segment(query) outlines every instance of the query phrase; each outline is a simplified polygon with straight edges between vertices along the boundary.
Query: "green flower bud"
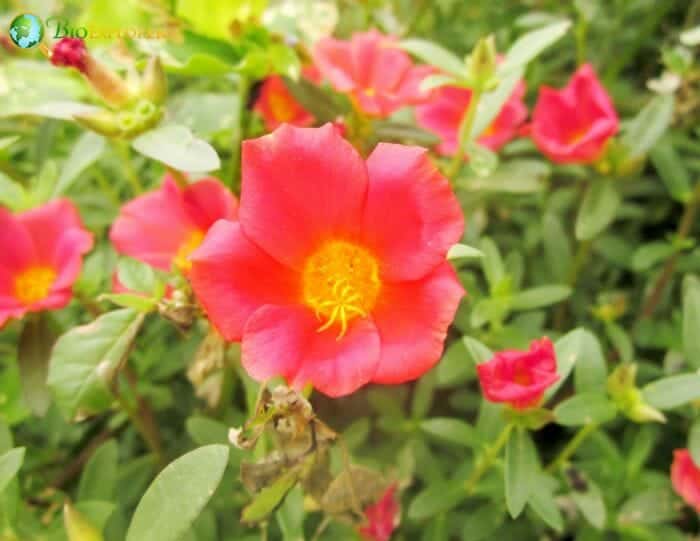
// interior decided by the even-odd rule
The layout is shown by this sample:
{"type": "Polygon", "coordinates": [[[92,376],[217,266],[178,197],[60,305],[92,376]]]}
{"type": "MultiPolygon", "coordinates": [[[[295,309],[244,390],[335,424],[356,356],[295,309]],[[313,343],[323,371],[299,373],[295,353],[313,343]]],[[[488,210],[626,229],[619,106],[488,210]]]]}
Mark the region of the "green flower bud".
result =
{"type": "Polygon", "coordinates": [[[467,66],[467,79],[472,87],[485,91],[491,90],[497,86],[498,82],[495,76],[497,64],[497,57],[494,37],[491,35],[479,40],[472,51],[466,62],[467,66]]]}
{"type": "Polygon", "coordinates": [[[163,103],[167,95],[167,79],[159,57],[154,55],[149,60],[144,72],[141,83],[141,96],[144,98],[157,105],[163,103]]]}
{"type": "Polygon", "coordinates": [[[86,115],[76,115],[74,118],[79,124],[101,135],[109,137],[117,137],[121,134],[121,130],[117,116],[113,113],[107,110],[103,110],[98,112],[86,115]]]}
{"type": "Polygon", "coordinates": [[[636,386],[636,380],[637,366],[632,363],[619,365],[609,377],[607,383],[607,390],[619,410],[630,419],[638,423],[653,422],[666,422],[665,416],[659,411],[645,403],[642,392],[636,386]]]}

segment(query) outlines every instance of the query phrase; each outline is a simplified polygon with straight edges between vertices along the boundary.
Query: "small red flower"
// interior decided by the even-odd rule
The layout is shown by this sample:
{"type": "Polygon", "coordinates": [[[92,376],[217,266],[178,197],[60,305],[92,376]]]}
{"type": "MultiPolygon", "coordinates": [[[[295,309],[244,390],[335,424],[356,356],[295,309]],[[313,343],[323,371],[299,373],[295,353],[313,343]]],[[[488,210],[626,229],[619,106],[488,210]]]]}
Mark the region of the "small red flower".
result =
{"type": "Polygon", "coordinates": [[[64,67],[72,67],[77,69],[84,74],[87,70],[87,50],[84,41],[80,38],[74,38],[66,37],[61,39],[53,46],[51,54],[51,61],[53,65],[64,67]]]}
{"type": "Polygon", "coordinates": [[[533,114],[531,129],[531,136],[541,152],[554,162],[561,163],[592,163],[603,153],[607,141],[617,133],[619,125],[618,117],[610,97],[598,80],[592,67],[587,64],[579,68],[564,89],[558,90],[542,86],[533,114]]]}
{"type": "Polygon", "coordinates": [[[400,511],[398,503],[395,496],[396,488],[395,483],[387,489],[381,499],[374,504],[369,506],[365,509],[366,525],[359,528],[360,534],[369,541],[389,541],[395,528],[398,524],[400,511]]]}
{"type": "Polygon", "coordinates": [[[545,337],[531,342],[529,351],[506,350],[495,354],[492,359],[477,366],[477,370],[482,389],[487,399],[492,402],[507,403],[515,409],[522,410],[536,406],[541,400],[545,390],[559,379],[554,348],[550,340],[545,337]]]}
{"type": "MultiPolygon", "coordinates": [[[[472,93],[470,89],[448,86],[444,86],[437,89],[429,101],[416,107],[416,119],[421,126],[437,135],[442,139],[437,148],[438,153],[445,155],[453,155],[457,152],[459,127],[463,116],[468,107],[471,100],[472,93]]],[[[523,100],[525,93],[525,83],[521,81],[516,87],[506,103],[488,128],[478,138],[478,142],[496,152],[508,142],[519,135],[520,128],[526,119],[528,112],[523,100]]]]}
{"type": "Polygon", "coordinates": [[[700,512],[700,468],[696,465],[687,449],[679,449],[674,452],[674,460],[671,469],[671,480],[675,491],[684,499],[686,503],[700,512]]]}
{"type": "Polygon", "coordinates": [[[72,286],[80,272],[83,255],[91,249],[93,242],[91,233],[84,229],[77,211],[70,201],[63,199],[54,201],[32,210],[14,215],[0,207],[0,244],[3,248],[3,255],[0,261],[0,327],[10,318],[22,318],[26,313],[61,308],[68,304],[72,295],[72,286]]]}
{"type": "Polygon", "coordinates": [[[240,222],[216,222],[192,258],[191,283],[213,324],[226,340],[242,340],[242,364],[251,376],[261,381],[281,375],[298,390],[308,383],[329,396],[347,395],[369,382],[398,383],[417,378],[439,361],[447,329],[464,292],[446,258],[447,249],[460,239],[464,225],[460,206],[446,179],[434,167],[423,148],[380,143],[366,162],[330,123],[320,128],[300,128],[284,125],[268,136],[243,142],[240,222]]]}
{"type": "Polygon", "coordinates": [[[414,66],[409,56],[397,47],[394,39],[373,30],[368,32],[355,34],[350,41],[326,38],[319,41],[313,51],[314,61],[321,73],[337,91],[349,93],[357,107],[368,115],[386,117],[402,107],[419,103],[428,97],[427,93],[420,92],[419,87],[421,82],[433,69],[428,66],[414,66]]]}
{"type": "MultiPolygon", "coordinates": [[[[313,125],[315,118],[299,104],[286,87],[282,78],[278,75],[272,75],[263,82],[260,89],[260,93],[254,105],[254,110],[261,115],[268,131],[272,131],[284,122],[301,127],[313,125]]],[[[317,70],[312,67],[308,67],[303,70],[303,76],[310,81],[318,82],[321,78],[317,70]]]]}
{"type": "Polygon", "coordinates": [[[110,238],[117,251],[160,269],[170,271],[173,265],[185,272],[190,268],[189,256],[200,244],[211,225],[219,219],[234,220],[237,216],[237,199],[217,178],[210,177],[199,180],[181,190],[169,174],[164,177],[163,185],[158,189],[134,199],[122,207],[120,214],[112,226],[110,233],[110,238]]]}

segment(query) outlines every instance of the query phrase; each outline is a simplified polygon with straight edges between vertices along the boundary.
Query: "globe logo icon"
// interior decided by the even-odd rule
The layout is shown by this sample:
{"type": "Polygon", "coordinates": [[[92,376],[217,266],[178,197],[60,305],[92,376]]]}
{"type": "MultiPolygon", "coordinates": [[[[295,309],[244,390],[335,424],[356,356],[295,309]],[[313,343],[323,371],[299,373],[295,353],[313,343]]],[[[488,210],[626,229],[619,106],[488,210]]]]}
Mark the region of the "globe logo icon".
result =
{"type": "Polygon", "coordinates": [[[12,40],[15,44],[21,48],[27,49],[36,46],[43,39],[44,29],[41,21],[37,16],[30,14],[21,14],[14,18],[10,24],[9,33],[12,40]]]}

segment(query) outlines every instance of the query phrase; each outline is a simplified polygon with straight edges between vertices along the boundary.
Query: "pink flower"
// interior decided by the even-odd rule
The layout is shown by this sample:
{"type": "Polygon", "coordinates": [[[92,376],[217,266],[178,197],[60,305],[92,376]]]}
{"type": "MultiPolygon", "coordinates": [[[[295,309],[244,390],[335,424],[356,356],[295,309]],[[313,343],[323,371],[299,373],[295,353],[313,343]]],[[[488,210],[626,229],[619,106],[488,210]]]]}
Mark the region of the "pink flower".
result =
{"type": "Polygon", "coordinates": [[[237,199],[218,179],[211,177],[199,180],[181,190],[170,175],[165,175],[163,185],[158,189],[134,199],[122,207],[120,214],[112,226],[110,233],[110,238],[117,251],[160,269],[170,271],[173,265],[186,272],[190,267],[189,256],[199,245],[212,224],[220,219],[234,220],[237,216],[237,199]]]}
{"type": "Polygon", "coordinates": [[[0,244],[4,254],[0,262],[0,327],[10,318],[22,318],[26,313],[62,308],[68,304],[72,295],[72,287],[80,272],[83,255],[91,249],[93,242],[91,233],[84,229],[77,211],[71,201],[60,199],[28,211],[14,215],[0,207],[0,244]]]}
{"type": "Polygon", "coordinates": [[[374,504],[369,506],[365,509],[366,525],[359,528],[360,534],[366,539],[370,541],[389,541],[398,523],[400,508],[395,496],[396,488],[395,483],[387,489],[381,499],[374,504]]]}
{"type": "Polygon", "coordinates": [[[546,389],[559,379],[554,348],[550,340],[546,337],[531,342],[529,351],[506,350],[495,354],[492,359],[477,366],[477,370],[483,392],[487,400],[492,402],[507,403],[512,407],[519,410],[528,409],[537,405],[541,400],[546,389]]]}
{"type": "Polygon", "coordinates": [[[380,143],[366,162],[330,123],[320,128],[300,128],[284,125],[269,135],[242,143],[242,193],[239,223],[220,221],[208,233],[201,247],[192,256],[191,284],[214,326],[226,340],[242,340],[242,364],[251,376],[260,381],[280,375],[298,390],[308,383],[329,396],[347,395],[369,382],[398,383],[417,378],[439,361],[447,329],[464,292],[446,258],[447,249],[460,239],[464,225],[460,206],[448,183],[429,160],[424,148],[380,143]]]}
{"type": "Polygon", "coordinates": [[[349,93],[356,106],[366,114],[385,118],[403,106],[416,104],[428,97],[427,93],[420,92],[419,87],[421,82],[433,69],[428,66],[415,67],[409,56],[397,47],[393,38],[381,34],[374,29],[368,32],[355,34],[350,41],[327,38],[320,40],[314,48],[313,55],[315,63],[321,73],[337,91],[349,93]]]}
{"type": "Polygon", "coordinates": [[[675,491],[684,499],[687,504],[691,506],[698,512],[700,512],[700,469],[694,462],[687,448],[674,451],[674,460],[671,469],[671,480],[675,491]]]}
{"type": "Polygon", "coordinates": [[[531,136],[541,152],[554,162],[561,163],[591,163],[600,157],[608,140],[617,133],[619,125],[618,117],[609,95],[600,83],[592,67],[588,63],[579,68],[566,87],[561,90],[544,87],[540,89],[539,97],[533,112],[533,120],[531,126],[531,136]]]}
{"type": "MultiPolygon", "coordinates": [[[[433,95],[426,103],[416,106],[416,119],[421,126],[437,135],[442,139],[437,148],[438,153],[445,155],[453,155],[457,152],[459,126],[471,100],[472,93],[470,89],[450,86],[443,86],[434,91],[433,95]]],[[[523,100],[525,93],[525,83],[520,81],[495,119],[478,138],[479,143],[496,152],[508,142],[519,135],[520,128],[526,119],[528,112],[523,100]]]]}
{"type": "Polygon", "coordinates": [[[83,73],[87,72],[87,51],[84,40],[80,38],[74,38],[66,37],[59,40],[53,47],[51,54],[51,61],[53,65],[64,67],[72,67],[83,73]]]}

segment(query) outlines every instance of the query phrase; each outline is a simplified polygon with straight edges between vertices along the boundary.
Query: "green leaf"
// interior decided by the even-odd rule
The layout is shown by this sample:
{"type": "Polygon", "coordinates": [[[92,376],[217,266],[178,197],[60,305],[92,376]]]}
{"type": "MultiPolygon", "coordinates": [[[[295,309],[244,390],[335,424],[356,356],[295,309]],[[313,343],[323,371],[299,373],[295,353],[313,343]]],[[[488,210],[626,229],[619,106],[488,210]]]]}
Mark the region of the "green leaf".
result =
{"type": "Polygon", "coordinates": [[[462,340],[466,349],[470,359],[472,360],[474,364],[479,364],[487,361],[492,358],[494,354],[489,348],[479,341],[471,337],[465,336],[462,340]]]}
{"type": "Polygon", "coordinates": [[[24,208],[28,196],[24,188],[19,184],[0,172],[0,203],[12,210],[20,210],[24,208]]]}
{"type": "Polygon", "coordinates": [[[22,465],[24,459],[25,451],[25,447],[20,447],[8,451],[1,455],[0,456],[0,495],[17,474],[22,465]]]}
{"type": "Polygon", "coordinates": [[[654,524],[674,520],[678,515],[678,509],[675,504],[674,497],[668,489],[662,488],[653,488],[634,495],[621,506],[617,520],[620,525],[641,524],[654,524]]]}
{"type": "Polygon", "coordinates": [[[430,371],[419,379],[414,389],[413,398],[411,405],[411,414],[414,419],[421,419],[425,417],[429,411],[433,401],[435,385],[435,371],[430,371]]]}
{"type": "Polygon", "coordinates": [[[257,522],[263,520],[277,508],[287,494],[294,486],[297,483],[299,475],[298,470],[291,470],[286,473],[277,479],[270,485],[262,489],[259,493],[255,495],[252,502],[242,510],[241,520],[248,523],[257,522]]]}
{"type": "Polygon", "coordinates": [[[375,121],[373,125],[375,136],[382,141],[389,142],[394,141],[405,144],[413,144],[428,147],[433,146],[441,140],[434,134],[410,123],[391,121],[375,121]]]}
{"type": "Polygon", "coordinates": [[[604,388],[607,380],[607,367],[605,358],[599,341],[595,335],[586,329],[581,329],[577,336],[577,359],[574,368],[574,372],[575,388],[578,393],[589,391],[597,391],[604,388]]]}
{"type": "Polygon", "coordinates": [[[469,157],[469,167],[478,177],[485,178],[490,177],[496,169],[499,162],[497,154],[485,146],[473,140],[468,140],[464,151],[469,157]]]}
{"type": "Polygon", "coordinates": [[[608,338],[617,351],[621,361],[626,362],[632,362],[634,358],[634,349],[631,338],[626,330],[616,323],[614,322],[605,322],[605,331],[608,338]]]}
{"type": "Polygon", "coordinates": [[[99,159],[106,147],[106,142],[103,137],[93,132],[85,132],[77,141],[65,162],[58,180],[53,191],[53,197],[57,197],[65,193],[82,172],[99,159]]]}
{"type": "Polygon", "coordinates": [[[151,266],[130,257],[123,257],[118,260],[117,273],[119,281],[125,288],[133,292],[138,292],[152,294],[155,290],[158,283],[154,270],[151,266]]]}
{"type": "Polygon", "coordinates": [[[560,533],[564,530],[564,521],[555,499],[553,488],[556,488],[557,482],[552,483],[552,479],[547,475],[539,473],[536,479],[536,483],[537,489],[532,491],[529,497],[528,502],[533,511],[551,528],[560,533]]]}
{"type": "Polygon", "coordinates": [[[692,196],[691,180],[688,171],[680,157],[674,148],[670,138],[664,136],[651,150],[650,157],[661,179],[672,197],[676,200],[684,203],[690,200],[692,196]]]}
{"type": "Polygon", "coordinates": [[[194,136],[189,129],[182,125],[169,124],[149,131],[135,138],[131,143],[135,150],[148,157],[161,162],[168,166],[180,171],[191,172],[209,172],[220,168],[221,164],[219,157],[215,149],[207,142],[194,136]]]}
{"type": "Polygon", "coordinates": [[[98,300],[112,302],[112,303],[124,308],[129,308],[141,313],[146,314],[152,312],[157,308],[158,304],[156,300],[139,294],[119,293],[113,294],[103,294],[98,297],[98,300]]]}
{"type": "Polygon", "coordinates": [[[225,40],[231,39],[231,29],[234,23],[246,23],[252,20],[256,20],[260,17],[267,6],[268,0],[231,0],[223,2],[219,0],[177,0],[176,14],[191,24],[196,31],[204,35],[225,40]]]}
{"type": "Polygon", "coordinates": [[[464,519],[462,539],[470,541],[484,541],[493,539],[493,535],[503,523],[505,518],[505,514],[501,504],[489,503],[470,511],[464,519]]]}
{"type": "Polygon", "coordinates": [[[586,478],[586,489],[582,491],[572,490],[571,497],[587,521],[597,529],[602,530],[605,526],[607,518],[605,503],[601,491],[595,483],[586,478]]]}
{"type": "Polygon", "coordinates": [[[475,429],[469,424],[464,421],[458,419],[439,417],[423,420],[420,424],[421,430],[427,434],[441,440],[461,446],[468,447],[472,447],[476,441],[475,429]]]}
{"type": "Polygon", "coordinates": [[[610,421],[615,417],[617,411],[615,406],[605,395],[600,392],[584,392],[576,395],[558,404],[554,410],[554,415],[557,423],[566,426],[580,426],[593,423],[600,424],[610,421]]]}
{"type": "Polygon", "coordinates": [[[484,272],[490,287],[492,291],[501,281],[505,274],[503,262],[500,252],[493,240],[487,237],[482,237],[480,245],[480,249],[484,256],[481,261],[484,272]]]}
{"type": "Polygon", "coordinates": [[[551,212],[547,212],[544,216],[542,226],[542,233],[543,245],[547,266],[550,270],[555,281],[562,282],[568,279],[572,263],[572,255],[568,237],[566,233],[559,217],[551,212]]]}
{"type": "Polygon", "coordinates": [[[228,437],[229,427],[218,421],[205,417],[189,417],[185,424],[187,432],[195,443],[199,445],[222,444],[228,444],[228,437]]]}
{"type": "Polygon", "coordinates": [[[459,84],[459,80],[452,76],[441,74],[433,74],[424,78],[421,82],[419,88],[420,92],[427,92],[443,86],[455,86],[459,84]]]}
{"type": "Polygon", "coordinates": [[[682,374],[664,378],[648,384],[642,389],[645,402],[654,408],[665,410],[676,408],[689,402],[700,399],[700,374],[682,374]]]}
{"type": "Polygon", "coordinates": [[[498,115],[507,101],[511,96],[518,83],[522,80],[523,69],[515,68],[510,72],[501,77],[497,87],[493,90],[484,94],[478,104],[474,120],[471,131],[471,139],[476,139],[487,129],[498,115]]]}
{"type": "Polygon", "coordinates": [[[456,340],[448,346],[436,368],[436,385],[440,387],[448,387],[458,385],[474,379],[475,375],[474,364],[467,353],[464,342],[460,340],[456,340]]]}
{"type": "Polygon", "coordinates": [[[621,202],[621,197],[614,184],[614,180],[602,178],[592,182],[586,191],[575,225],[575,232],[577,240],[590,240],[603,231],[612,223],[615,218],[617,210],[621,202]]]}
{"type": "Polygon", "coordinates": [[[115,440],[110,439],[99,447],[92,456],[83,469],[78,489],[77,498],[78,501],[100,500],[111,501],[114,495],[117,480],[118,458],[118,448],[115,440]]]}
{"type": "Polygon", "coordinates": [[[672,95],[656,95],[628,124],[621,141],[629,151],[628,159],[639,159],[647,153],[664,133],[670,124],[673,116],[674,104],[674,99],[672,95]]]}
{"type": "Polygon", "coordinates": [[[682,332],[683,344],[683,351],[689,365],[695,368],[700,368],[700,340],[697,333],[700,329],[700,281],[695,275],[686,275],[683,280],[682,285],[682,296],[683,318],[682,332]]]}
{"type": "Polygon", "coordinates": [[[512,296],[510,305],[513,310],[529,310],[543,307],[558,303],[567,298],[571,295],[572,291],[569,286],[561,285],[550,285],[546,286],[542,286],[522,291],[512,296]]]}
{"type": "Polygon", "coordinates": [[[229,449],[223,445],[211,445],[196,449],[179,458],[170,464],[157,476],[144,495],[136,508],[125,541],[177,541],[197,517],[214,493],[221,480],[228,461],[229,449]]]}
{"type": "Polygon", "coordinates": [[[512,433],[506,445],[505,460],[505,486],[506,504],[508,511],[512,518],[516,518],[523,510],[534,488],[538,472],[538,463],[537,452],[528,431],[519,427],[512,433]]]}
{"type": "Polygon", "coordinates": [[[407,513],[409,518],[414,521],[420,521],[434,516],[440,513],[448,511],[458,505],[468,497],[463,480],[450,479],[451,480],[434,483],[429,485],[414,498],[410,505],[407,513]]]}
{"type": "Polygon", "coordinates": [[[535,193],[541,191],[545,186],[543,182],[551,174],[551,166],[544,161],[533,159],[514,159],[500,164],[488,178],[482,178],[475,175],[471,177],[459,177],[456,181],[458,185],[466,190],[481,193],[511,193],[518,194],[535,193]]]}
{"type": "Polygon", "coordinates": [[[302,78],[296,81],[285,77],[284,82],[291,95],[296,99],[303,108],[311,113],[319,123],[331,122],[335,120],[346,113],[345,109],[338,104],[323,90],[314,84],[302,78]]]}
{"type": "Polygon", "coordinates": [[[505,55],[505,59],[498,68],[498,74],[505,74],[514,69],[523,67],[536,57],[547,48],[565,35],[571,25],[570,21],[564,20],[527,33],[518,38],[509,49],[505,55]]]}
{"type": "Polygon", "coordinates": [[[445,72],[458,78],[462,78],[466,76],[466,65],[456,55],[434,42],[421,39],[413,38],[400,41],[399,46],[428,64],[438,67],[445,72]]]}
{"type": "Polygon", "coordinates": [[[22,384],[23,397],[26,404],[36,416],[45,416],[51,401],[51,395],[47,383],[48,370],[51,351],[55,341],[55,333],[51,330],[46,314],[37,314],[32,317],[26,318],[18,344],[18,356],[19,368],[22,384]]]}
{"type": "Polygon", "coordinates": [[[276,517],[279,524],[283,539],[283,541],[305,541],[303,525],[305,515],[304,512],[304,495],[300,486],[297,486],[288,493],[283,504],[277,512],[276,517]]]}
{"type": "Polygon", "coordinates": [[[473,247],[458,243],[453,245],[448,251],[447,256],[447,260],[464,259],[478,259],[483,257],[484,255],[481,251],[473,247]]]}
{"type": "Polygon", "coordinates": [[[103,536],[99,529],[94,525],[80,512],[70,503],[66,503],[64,507],[64,523],[67,535],[69,541],[103,541],[103,536]]]}
{"type": "Polygon", "coordinates": [[[643,244],[637,247],[632,256],[631,262],[631,268],[637,272],[642,272],[648,270],[664,261],[674,254],[676,250],[674,246],[664,241],[654,241],[649,243],[643,244]]]}
{"type": "Polygon", "coordinates": [[[688,447],[691,455],[695,464],[700,464],[700,420],[696,420],[692,426],[688,438],[688,447]]]}
{"type": "Polygon", "coordinates": [[[123,363],[143,321],[144,316],[130,309],[122,309],[102,315],[90,324],[75,327],[59,338],[54,347],[50,362],[48,383],[54,394],[58,406],[68,418],[73,418],[77,413],[88,414],[99,412],[109,407],[113,400],[109,388],[114,377],[123,363]]]}
{"type": "Polygon", "coordinates": [[[448,528],[446,514],[440,514],[432,519],[424,530],[420,541],[443,541],[448,538],[449,535],[446,528],[448,528]]]}

